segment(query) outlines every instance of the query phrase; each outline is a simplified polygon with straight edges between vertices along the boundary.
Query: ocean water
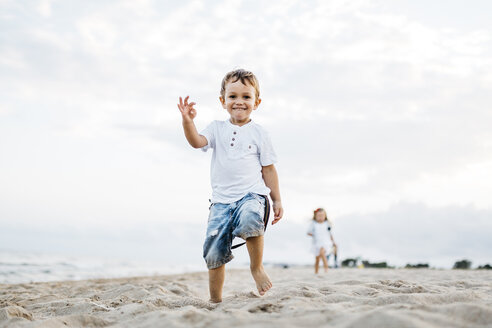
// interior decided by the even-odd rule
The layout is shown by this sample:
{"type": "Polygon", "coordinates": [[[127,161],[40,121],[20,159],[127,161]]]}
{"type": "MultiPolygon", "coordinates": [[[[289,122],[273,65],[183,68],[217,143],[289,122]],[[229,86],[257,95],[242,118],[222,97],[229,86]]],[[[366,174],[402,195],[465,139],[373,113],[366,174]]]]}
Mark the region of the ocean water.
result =
{"type": "Polygon", "coordinates": [[[146,276],[170,274],[176,274],[190,272],[205,271],[206,267],[202,264],[178,265],[171,265],[154,261],[116,260],[103,257],[77,256],[72,256],[35,252],[0,250],[0,284],[11,284],[37,282],[92,279],[95,278],[111,278],[137,276],[146,276]]]}

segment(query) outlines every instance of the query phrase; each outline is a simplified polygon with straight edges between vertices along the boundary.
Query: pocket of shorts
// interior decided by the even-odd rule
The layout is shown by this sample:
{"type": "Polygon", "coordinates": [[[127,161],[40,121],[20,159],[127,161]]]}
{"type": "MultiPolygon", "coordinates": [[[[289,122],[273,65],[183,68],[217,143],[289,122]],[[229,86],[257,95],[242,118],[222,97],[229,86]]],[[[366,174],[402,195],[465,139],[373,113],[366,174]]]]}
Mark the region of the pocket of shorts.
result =
{"type": "Polygon", "coordinates": [[[254,198],[263,206],[265,205],[265,201],[264,197],[258,194],[254,193],[251,192],[252,197],[254,198]]]}

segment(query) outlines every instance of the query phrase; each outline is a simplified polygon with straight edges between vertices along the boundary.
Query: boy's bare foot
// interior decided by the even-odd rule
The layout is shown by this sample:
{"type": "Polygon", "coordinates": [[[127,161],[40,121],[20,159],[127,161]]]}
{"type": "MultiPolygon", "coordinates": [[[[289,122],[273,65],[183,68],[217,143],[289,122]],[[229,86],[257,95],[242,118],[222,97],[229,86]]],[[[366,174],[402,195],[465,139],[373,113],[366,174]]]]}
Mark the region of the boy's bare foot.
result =
{"type": "Polygon", "coordinates": [[[256,284],[259,293],[262,297],[272,286],[272,283],[270,279],[266,273],[263,267],[262,267],[258,269],[251,269],[251,272],[256,284]]]}
{"type": "Polygon", "coordinates": [[[247,246],[250,257],[250,267],[252,275],[256,283],[259,294],[263,296],[272,286],[270,279],[264,270],[262,262],[263,250],[263,236],[259,236],[255,237],[251,237],[246,239],[247,246]]]}
{"type": "Polygon", "coordinates": [[[209,299],[209,302],[212,303],[221,303],[222,301],[222,299],[211,299],[213,298],[209,299]]]}

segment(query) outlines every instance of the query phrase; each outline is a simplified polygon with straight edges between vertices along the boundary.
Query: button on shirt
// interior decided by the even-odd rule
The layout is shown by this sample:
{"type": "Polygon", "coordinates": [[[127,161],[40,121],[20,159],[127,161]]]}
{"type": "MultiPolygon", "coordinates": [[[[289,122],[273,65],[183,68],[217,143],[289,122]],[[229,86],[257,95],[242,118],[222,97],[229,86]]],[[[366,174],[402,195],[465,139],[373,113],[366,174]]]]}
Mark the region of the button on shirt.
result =
{"type": "Polygon", "coordinates": [[[252,121],[242,126],[234,125],[228,121],[214,121],[205,128],[201,133],[209,143],[201,149],[206,152],[210,147],[214,150],[212,155],[211,168],[212,202],[229,204],[243,198],[249,191],[262,195],[269,195],[270,189],[266,186],[262,176],[261,167],[276,163],[276,155],[273,149],[268,133],[260,126],[252,121]]]}

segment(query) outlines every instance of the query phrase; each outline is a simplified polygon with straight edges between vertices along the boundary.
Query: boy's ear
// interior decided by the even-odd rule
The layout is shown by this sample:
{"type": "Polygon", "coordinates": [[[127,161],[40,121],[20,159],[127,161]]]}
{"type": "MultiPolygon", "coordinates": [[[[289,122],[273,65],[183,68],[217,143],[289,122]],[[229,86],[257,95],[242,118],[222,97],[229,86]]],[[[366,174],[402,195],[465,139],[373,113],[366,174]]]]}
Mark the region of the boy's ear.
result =
{"type": "Polygon", "coordinates": [[[225,99],[221,96],[220,95],[219,99],[223,107],[224,109],[225,107],[225,99]]]}
{"type": "Polygon", "coordinates": [[[260,99],[262,98],[258,98],[255,103],[255,109],[257,109],[257,108],[260,104],[262,100],[260,99]]]}

